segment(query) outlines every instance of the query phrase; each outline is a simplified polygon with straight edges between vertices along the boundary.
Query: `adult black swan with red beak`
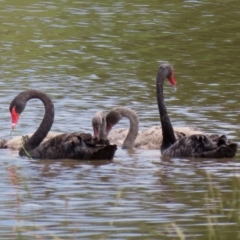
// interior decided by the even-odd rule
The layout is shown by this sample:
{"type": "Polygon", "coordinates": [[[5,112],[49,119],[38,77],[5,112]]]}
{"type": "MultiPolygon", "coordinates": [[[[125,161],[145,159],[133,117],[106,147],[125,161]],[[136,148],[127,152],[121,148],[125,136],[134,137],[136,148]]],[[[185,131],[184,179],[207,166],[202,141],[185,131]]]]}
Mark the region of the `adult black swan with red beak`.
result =
{"type": "Polygon", "coordinates": [[[11,103],[9,109],[11,114],[12,120],[12,128],[16,128],[15,127],[18,121],[20,115],[24,110],[27,102],[31,99],[35,98],[40,99],[43,103],[45,107],[45,113],[42,121],[40,125],[36,131],[23,145],[19,152],[19,156],[31,156],[31,158],[44,159],[66,159],[89,160],[112,160],[117,149],[116,145],[110,145],[107,140],[98,140],[97,138],[93,138],[91,134],[76,132],[68,134],[60,134],[41,144],[43,140],[47,135],[50,130],[53,123],[54,117],[54,106],[51,99],[44,93],[36,90],[28,90],[23,92],[22,92],[15,97],[11,103]]]}
{"type": "Polygon", "coordinates": [[[187,137],[183,137],[178,140],[175,137],[173,128],[168,115],[164,100],[163,91],[163,82],[166,77],[175,88],[176,84],[174,77],[174,71],[172,66],[168,64],[161,64],[158,70],[156,81],[156,88],[157,100],[160,117],[163,138],[161,148],[161,152],[163,156],[176,157],[185,157],[208,158],[230,158],[235,157],[238,145],[237,143],[233,143],[224,135],[219,136],[215,135],[195,134],[187,137]]]}

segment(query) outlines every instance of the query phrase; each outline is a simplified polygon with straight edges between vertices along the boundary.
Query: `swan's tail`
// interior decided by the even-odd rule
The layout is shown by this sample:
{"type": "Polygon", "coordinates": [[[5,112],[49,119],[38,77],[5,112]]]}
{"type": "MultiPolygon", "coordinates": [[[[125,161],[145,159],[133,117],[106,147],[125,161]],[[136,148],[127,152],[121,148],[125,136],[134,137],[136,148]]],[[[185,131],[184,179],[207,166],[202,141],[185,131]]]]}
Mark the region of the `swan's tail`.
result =
{"type": "Polygon", "coordinates": [[[223,135],[219,137],[218,135],[211,135],[209,136],[212,141],[216,143],[216,148],[209,151],[206,151],[202,153],[203,157],[218,158],[233,158],[236,154],[238,146],[238,144],[236,143],[234,143],[227,139],[228,138],[224,135],[223,135]]]}
{"type": "Polygon", "coordinates": [[[228,145],[223,145],[218,148],[211,151],[207,151],[202,153],[200,156],[200,157],[209,158],[231,158],[235,157],[237,151],[238,145],[239,144],[233,143],[232,143],[228,145]]]}
{"type": "Polygon", "coordinates": [[[107,146],[106,146],[102,148],[95,151],[92,155],[91,159],[94,160],[112,160],[114,156],[116,149],[117,151],[117,146],[115,145],[109,145],[107,146]]]}

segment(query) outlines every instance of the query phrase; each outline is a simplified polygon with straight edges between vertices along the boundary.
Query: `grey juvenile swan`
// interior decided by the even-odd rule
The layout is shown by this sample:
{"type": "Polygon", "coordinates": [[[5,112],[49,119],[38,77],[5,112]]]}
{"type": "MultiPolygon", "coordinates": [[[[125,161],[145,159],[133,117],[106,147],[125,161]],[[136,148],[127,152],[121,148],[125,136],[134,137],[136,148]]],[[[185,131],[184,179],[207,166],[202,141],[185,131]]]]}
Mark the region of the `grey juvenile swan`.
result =
{"type": "MultiPolygon", "coordinates": [[[[26,141],[34,134],[32,133],[21,136],[16,136],[13,138],[8,140],[6,139],[0,139],[0,149],[3,149],[8,148],[14,150],[20,150],[20,149],[22,146],[22,141],[26,141]]],[[[54,137],[63,133],[53,132],[49,132],[42,142],[41,143],[41,144],[54,137]]]]}
{"type": "Polygon", "coordinates": [[[65,159],[88,160],[112,160],[113,157],[117,148],[116,145],[110,145],[108,141],[102,140],[98,140],[97,138],[93,138],[91,134],[84,133],[78,132],[67,134],[61,134],[55,137],[54,137],[40,145],[40,144],[47,135],[50,130],[53,123],[54,117],[54,108],[53,104],[51,100],[45,93],[35,90],[29,90],[22,92],[15,97],[11,103],[9,109],[11,114],[12,120],[12,127],[15,127],[21,114],[24,110],[27,102],[31,99],[35,98],[40,99],[43,103],[45,107],[45,113],[42,121],[39,127],[33,135],[24,143],[24,147],[20,149],[19,154],[21,156],[28,156],[30,153],[31,158],[46,159],[65,159]]]}
{"type": "Polygon", "coordinates": [[[156,81],[156,90],[157,100],[160,117],[160,122],[161,122],[163,138],[161,146],[161,152],[163,156],[176,157],[186,157],[209,158],[231,158],[235,156],[237,150],[238,144],[230,142],[225,135],[220,136],[216,135],[212,136],[207,136],[203,134],[197,134],[186,137],[183,137],[178,140],[175,137],[173,128],[168,115],[164,100],[163,91],[163,82],[166,77],[172,85],[176,86],[174,75],[173,67],[168,64],[161,64],[158,70],[156,81]]]}
{"type": "Polygon", "coordinates": [[[121,145],[123,150],[124,149],[131,149],[135,147],[134,144],[136,139],[138,135],[139,126],[139,122],[137,114],[131,109],[127,107],[116,107],[111,110],[110,110],[106,116],[106,134],[108,138],[111,143],[115,142],[116,145],[121,145]],[[127,129],[116,129],[113,131],[111,131],[113,126],[117,124],[123,117],[129,118],[130,126],[129,130],[127,129]],[[125,134],[122,133],[125,131],[125,134]]]}

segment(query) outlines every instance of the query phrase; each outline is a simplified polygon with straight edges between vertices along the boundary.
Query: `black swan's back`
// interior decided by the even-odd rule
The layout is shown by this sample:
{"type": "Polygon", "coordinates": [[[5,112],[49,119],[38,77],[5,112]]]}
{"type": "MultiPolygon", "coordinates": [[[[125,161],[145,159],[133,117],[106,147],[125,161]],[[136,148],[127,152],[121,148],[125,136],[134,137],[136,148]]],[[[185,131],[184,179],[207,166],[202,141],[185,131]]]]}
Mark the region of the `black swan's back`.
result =
{"type": "Polygon", "coordinates": [[[179,157],[185,157],[206,158],[231,158],[235,156],[237,150],[238,144],[234,143],[227,139],[225,135],[220,136],[216,135],[204,135],[201,134],[197,135],[193,135],[186,137],[181,138],[168,148],[162,152],[162,156],[179,157]]]}
{"type": "MultiPolygon", "coordinates": [[[[93,138],[91,134],[76,132],[74,133],[66,134],[62,134],[50,139],[36,148],[32,150],[28,151],[28,153],[32,158],[37,159],[66,159],[87,160],[112,160],[114,156],[116,149],[117,149],[116,145],[110,145],[107,140],[98,140],[97,138],[93,138]]],[[[20,156],[26,156],[25,150],[24,152],[23,148],[20,152],[20,156]]]]}

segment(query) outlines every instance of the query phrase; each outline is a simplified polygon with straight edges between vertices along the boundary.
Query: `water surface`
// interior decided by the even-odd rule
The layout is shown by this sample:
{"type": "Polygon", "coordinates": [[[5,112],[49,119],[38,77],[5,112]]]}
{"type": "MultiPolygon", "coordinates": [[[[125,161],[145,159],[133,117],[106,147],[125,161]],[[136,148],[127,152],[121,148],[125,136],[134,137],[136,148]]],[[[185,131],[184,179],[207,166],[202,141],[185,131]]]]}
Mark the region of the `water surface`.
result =
{"type": "MultiPolygon", "coordinates": [[[[178,89],[176,93],[166,82],[164,92],[169,115],[174,126],[196,126],[208,133],[226,134],[230,139],[239,143],[239,68],[239,28],[240,14],[237,1],[180,1],[134,1],[71,1],[12,1],[1,1],[0,18],[0,47],[1,55],[0,59],[1,87],[0,95],[1,125],[1,137],[9,137],[11,122],[8,108],[11,101],[19,92],[31,88],[46,92],[53,100],[56,111],[53,131],[70,132],[78,130],[92,132],[91,119],[96,110],[108,111],[115,106],[128,106],[134,109],[139,115],[141,130],[160,123],[155,95],[155,80],[159,63],[168,62],[174,66],[178,89]]],[[[235,159],[218,161],[206,159],[163,159],[158,151],[125,151],[118,148],[113,162],[38,161],[20,158],[17,152],[8,150],[1,150],[1,162],[0,235],[2,239],[184,239],[238,239],[240,223],[239,191],[240,187],[239,175],[240,169],[239,152],[235,159]]],[[[25,134],[34,131],[42,119],[44,109],[40,102],[32,100],[27,106],[19,121],[18,134],[25,134]]],[[[128,121],[121,121],[118,127],[128,127],[128,121]]]]}

